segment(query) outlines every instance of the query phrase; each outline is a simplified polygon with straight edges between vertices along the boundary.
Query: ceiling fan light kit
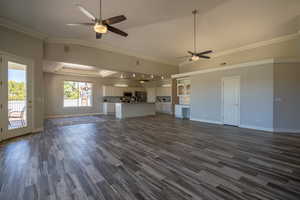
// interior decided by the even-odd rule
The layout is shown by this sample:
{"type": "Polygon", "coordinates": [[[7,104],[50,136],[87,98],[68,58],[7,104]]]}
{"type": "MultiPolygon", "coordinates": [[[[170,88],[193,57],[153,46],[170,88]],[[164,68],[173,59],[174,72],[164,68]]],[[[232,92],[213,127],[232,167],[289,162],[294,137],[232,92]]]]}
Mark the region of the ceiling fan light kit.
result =
{"type": "Polygon", "coordinates": [[[97,23],[96,25],[95,23],[94,30],[95,32],[103,34],[107,33],[108,29],[107,30],[107,26],[97,23]]]}
{"type": "Polygon", "coordinates": [[[194,55],[191,57],[192,62],[193,61],[198,61],[200,58],[198,56],[194,55]]]}
{"type": "Polygon", "coordinates": [[[127,18],[123,15],[121,15],[113,17],[103,20],[102,17],[102,0],[100,0],[99,18],[97,18],[90,12],[82,6],[78,4],[76,4],[76,5],[81,12],[86,16],[92,20],[92,22],[84,23],[80,23],[68,24],[66,25],[73,26],[93,26],[93,28],[96,34],[96,39],[101,39],[103,34],[105,34],[109,31],[127,38],[128,34],[121,30],[112,26],[111,25],[119,23],[126,20],[127,18]]]}

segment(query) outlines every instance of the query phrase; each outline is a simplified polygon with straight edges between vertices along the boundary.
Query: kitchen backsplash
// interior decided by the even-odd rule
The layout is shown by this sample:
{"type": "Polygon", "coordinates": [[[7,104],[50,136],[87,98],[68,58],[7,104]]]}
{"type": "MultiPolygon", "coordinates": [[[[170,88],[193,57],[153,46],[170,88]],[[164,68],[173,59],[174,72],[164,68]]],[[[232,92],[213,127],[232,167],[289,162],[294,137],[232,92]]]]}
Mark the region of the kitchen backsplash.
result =
{"type": "Polygon", "coordinates": [[[157,96],[156,98],[156,102],[171,102],[171,96],[157,96]]]}

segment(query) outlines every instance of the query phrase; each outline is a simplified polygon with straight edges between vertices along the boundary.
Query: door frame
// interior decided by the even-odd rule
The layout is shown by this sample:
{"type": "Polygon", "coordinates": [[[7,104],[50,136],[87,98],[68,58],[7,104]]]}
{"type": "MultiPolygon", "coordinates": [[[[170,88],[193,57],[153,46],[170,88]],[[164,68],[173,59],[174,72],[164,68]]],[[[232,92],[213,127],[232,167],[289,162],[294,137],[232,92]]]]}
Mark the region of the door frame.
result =
{"type": "Polygon", "coordinates": [[[241,80],[240,76],[225,76],[227,77],[222,77],[221,82],[221,121],[223,125],[225,124],[224,121],[224,81],[230,79],[234,79],[238,80],[238,93],[239,91],[238,100],[238,116],[237,125],[235,126],[239,127],[240,125],[240,104],[241,88],[241,80]]]}
{"type": "Polygon", "coordinates": [[[2,132],[0,132],[0,141],[5,140],[23,135],[25,135],[33,131],[34,123],[34,112],[35,104],[33,98],[34,100],[34,61],[31,59],[29,59],[11,54],[6,52],[0,51],[0,56],[2,59],[0,64],[1,66],[1,73],[0,78],[2,82],[2,84],[0,90],[4,91],[7,84],[7,80],[8,76],[4,73],[2,72],[7,72],[8,69],[5,69],[7,66],[8,61],[10,61],[26,65],[27,66],[26,73],[26,79],[29,85],[27,85],[27,94],[30,94],[29,99],[25,99],[27,100],[26,105],[28,105],[29,101],[31,101],[30,106],[31,107],[27,115],[28,119],[27,120],[27,127],[16,129],[8,130],[8,109],[6,108],[8,104],[7,99],[7,93],[4,94],[6,95],[1,95],[1,101],[3,105],[3,108],[1,109],[0,116],[2,123],[0,123],[1,128],[2,132]]]}

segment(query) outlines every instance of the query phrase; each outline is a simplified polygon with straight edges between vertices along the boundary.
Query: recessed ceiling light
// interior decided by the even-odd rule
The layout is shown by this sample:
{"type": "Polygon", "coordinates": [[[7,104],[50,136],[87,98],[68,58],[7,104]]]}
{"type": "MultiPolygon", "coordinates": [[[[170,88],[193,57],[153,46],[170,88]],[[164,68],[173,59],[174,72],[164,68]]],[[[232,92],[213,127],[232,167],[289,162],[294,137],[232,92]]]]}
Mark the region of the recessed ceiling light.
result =
{"type": "Polygon", "coordinates": [[[128,85],[126,84],[114,84],[115,87],[128,87],[128,85]]]}
{"type": "Polygon", "coordinates": [[[95,67],[91,66],[77,64],[71,63],[66,63],[62,62],[61,64],[64,66],[62,67],[75,69],[88,70],[95,70],[95,67]]]}
{"type": "Polygon", "coordinates": [[[117,73],[118,72],[107,70],[100,70],[99,73],[102,77],[106,77],[117,73]]]}
{"type": "Polygon", "coordinates": [[[171,84],[165,84],[163,85],[161,86],[163,87],[171,87],[171,84]]]}

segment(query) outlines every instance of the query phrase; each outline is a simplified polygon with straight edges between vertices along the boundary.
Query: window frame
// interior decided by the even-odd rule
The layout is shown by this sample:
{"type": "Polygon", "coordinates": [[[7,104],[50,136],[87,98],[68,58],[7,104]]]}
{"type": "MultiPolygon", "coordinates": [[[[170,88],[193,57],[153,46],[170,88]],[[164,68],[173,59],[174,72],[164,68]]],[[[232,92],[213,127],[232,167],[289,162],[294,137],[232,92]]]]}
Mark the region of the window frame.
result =
{"type": "MultiPolygon", "coordinates": [[[[64,109],[73,108],[79,108],[77,109],[84,108],[92,108],[94,103],[93,101],[94,95],[94,91],[93,93],[94,87],[94,83],[90,81],[76,80],[63,80],[62,87],[63,96],[62,101],[63,99],[62,105],[64,109]],[[86,83],[91,84],[91,90],[90,101],[90,105],[88,106],[79,106],[79,101],[77,102],[77,106],[65,106],[65,93],[64,86],[65,82],[71,82],[82,83],[86,83]]],[[[75,99],[78,100],[79,100],[80,99],[75,99]]]]}

